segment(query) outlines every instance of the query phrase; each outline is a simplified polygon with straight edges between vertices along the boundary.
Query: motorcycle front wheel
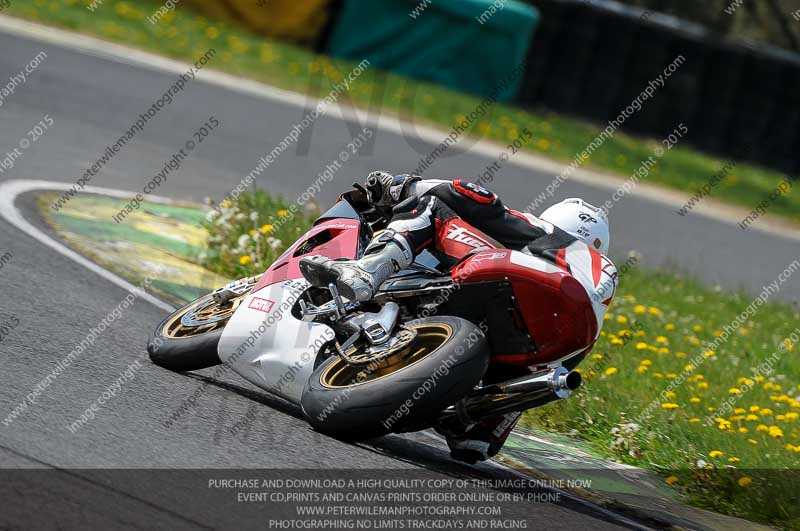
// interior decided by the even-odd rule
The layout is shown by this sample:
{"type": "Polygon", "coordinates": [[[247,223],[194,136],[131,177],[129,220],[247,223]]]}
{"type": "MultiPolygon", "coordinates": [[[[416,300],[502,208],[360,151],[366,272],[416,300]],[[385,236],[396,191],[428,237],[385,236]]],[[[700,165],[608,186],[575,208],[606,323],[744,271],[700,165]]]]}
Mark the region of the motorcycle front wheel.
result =
{"type": "Polygon", "coordinates": [[[318,431],[340,439],[350,440],[374,438],[391,432],[408,431],[403,428],[413,424],[416,430],[433,425],[439,413],[466,395],[479,383],[487,368],[489,355],[486,339],[478,327],[466,320],[455,317],[438,316],[420,319],[406,325],[416,332],[416,337],[408,346],[380,361],[369,365],[351,365],[338,356],[333,356],[321,364],[312,374],[302,395],[301,406],[310,424],[318,431]]]}
{"type": "Polygon", "coordinates": [[[221,364],[217,351],[218,344],[224,328],[230,317],[236,310],[246,294],[240,296],[221,305],[214,300],[210,293],[177,310],[164,319],[156,328],[148,341],[147,348],[151,361],[155,364],[170,370],[179,372],[197,370],[221,364]]]}

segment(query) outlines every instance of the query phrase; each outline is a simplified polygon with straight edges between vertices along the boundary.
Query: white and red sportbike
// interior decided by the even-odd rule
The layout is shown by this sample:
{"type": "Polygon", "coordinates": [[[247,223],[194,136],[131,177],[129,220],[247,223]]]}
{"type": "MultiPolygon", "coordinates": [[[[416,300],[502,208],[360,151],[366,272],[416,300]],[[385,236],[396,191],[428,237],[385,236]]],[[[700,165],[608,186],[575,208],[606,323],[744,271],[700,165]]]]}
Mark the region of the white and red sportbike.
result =
{"type": "Polygon", "coordinates": [[[536,407],[567,396],[582,383],[579,373],[571,371],[594,341],[598,324],[586,291],[575,278],[556,265],[524,253],[495,247],[476,229],[459,219],[441,229],[454,238],[440,238],[447,255],[461,251],[464,257],[452,267],[443,266],[430,252],[423,252],[412,265],[384,282],[375,298],[367,303],[347,301],[331,286],[326,289],[310,286],[297,267],[301,257],[317,254],[348,259],[359,258],[373,235],[387,225],[387,220],[365,201],[362,188],[347,193],[261,275],[236,281],[181,308],[161,322],[147,344],[152,362],[175,371],[195,370],[223,363],[254,385],[300,406],[310,425],[322,432],[342,439],[365,439],[391,433],[471,424],[487,418],[536,407]],[[478,235],[481,246],[470,241],[478,235]]]}

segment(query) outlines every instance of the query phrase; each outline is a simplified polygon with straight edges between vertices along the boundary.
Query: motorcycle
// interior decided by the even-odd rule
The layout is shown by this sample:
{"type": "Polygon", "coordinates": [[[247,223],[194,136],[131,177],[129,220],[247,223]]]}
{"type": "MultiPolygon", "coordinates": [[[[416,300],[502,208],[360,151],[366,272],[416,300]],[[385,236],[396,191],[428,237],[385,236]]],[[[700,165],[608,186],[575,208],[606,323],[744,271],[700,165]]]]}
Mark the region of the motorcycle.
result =
{"type": "MultiPolygon", "coordinates": [[[[370,239],[387,225],[391,215],[371,204],[365,189],[355,184],[262,274],[235,281],[178,309],[159,324],[147,343],[152,362],[173,371],[197,370],[223,363],[251,383],[300,407],[312,428],[336,438],[354,440],[433,428],[445,434],[498,415],[530,409],[567,397],[581,385],[581,374],[572,370],[593,343],[598,327],[585,289],[562,268],[526,253],[502,248],[458,217],[440,226],[436,251],[423,251],[411,266],[389,278],[370,302],[357,302],[344,299],[333,284],[325,288],[310,285],[302,276],[299,263],[302,257],[318,253],[333,258],[356,258],[362,255],[370,239]],[[460,257],[454,264],[439,258],[460,257]]],[[[406,201],[393,211],[410,210],[414,205],[406,201]]]]}

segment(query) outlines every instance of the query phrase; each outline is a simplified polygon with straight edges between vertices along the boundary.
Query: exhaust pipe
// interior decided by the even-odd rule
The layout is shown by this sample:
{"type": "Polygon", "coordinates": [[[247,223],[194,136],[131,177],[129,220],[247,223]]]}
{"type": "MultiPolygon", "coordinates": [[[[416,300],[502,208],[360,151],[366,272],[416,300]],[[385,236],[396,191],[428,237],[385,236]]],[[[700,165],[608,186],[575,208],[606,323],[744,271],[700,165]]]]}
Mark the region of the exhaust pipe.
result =
{"type": "Polygon", "coordinates": [[[444,411],[440,421],[444,422],[457,419],[464,424],[472,424],[487,418],[514,412],[518,412],[541,406],[554,401],[566,398],[581,385],[582,379],[579,373],[567,370],[563,365],[553,369],[547,369],[527,376],[477,389],[474,393],[444,411]]]}

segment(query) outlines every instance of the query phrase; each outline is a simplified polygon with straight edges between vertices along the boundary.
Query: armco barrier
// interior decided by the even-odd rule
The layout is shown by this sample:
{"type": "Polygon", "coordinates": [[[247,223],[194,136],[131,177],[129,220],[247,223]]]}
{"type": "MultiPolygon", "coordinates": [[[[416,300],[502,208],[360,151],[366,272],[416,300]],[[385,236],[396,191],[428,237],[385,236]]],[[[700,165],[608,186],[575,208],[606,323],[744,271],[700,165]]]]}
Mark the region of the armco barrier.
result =
{"type": "Polygon", "coordinates": [[[655,77],[679,54],[687,60],[650,101],[624,125],[623,130],[660,139],[682,121],[689,129],[688,142],[697,148],[723,157],[754,162],[796,174],[800,167],[800,56],[774,48],[759,48],[723,41],[694,24],[620,4],[566,0],[529,0],[541,11],[541,20],[527,57],[525,80],[515,103],[528,108],[545,108],[601,123],[612,119],[655,77]]]}

